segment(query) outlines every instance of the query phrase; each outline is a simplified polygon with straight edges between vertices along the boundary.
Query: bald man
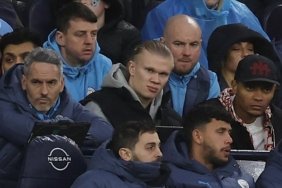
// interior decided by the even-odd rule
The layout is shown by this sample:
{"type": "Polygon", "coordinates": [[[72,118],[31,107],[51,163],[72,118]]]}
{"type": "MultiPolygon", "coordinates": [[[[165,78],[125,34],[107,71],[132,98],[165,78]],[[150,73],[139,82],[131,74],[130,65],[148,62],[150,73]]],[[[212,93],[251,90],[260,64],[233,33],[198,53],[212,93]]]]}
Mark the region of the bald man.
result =
{"type": "Polygon", "coordinates": [[[175,111],[177,111],[182,117],[195,105],[205,100],[218,97],[220,90],[216,74],[213,72],[208,70],[201,65],[199,61],[200,53],[201,52],[202,34],[200,27],[194,19],[186,15],[177,15],[172,17],[167,21],[164,32],[164,36],[160,38],[172,52],[174,59],[174,68],[172,73],[170,76],[167,89],[171,91],[172,97],[172,105],[175,111]]]}

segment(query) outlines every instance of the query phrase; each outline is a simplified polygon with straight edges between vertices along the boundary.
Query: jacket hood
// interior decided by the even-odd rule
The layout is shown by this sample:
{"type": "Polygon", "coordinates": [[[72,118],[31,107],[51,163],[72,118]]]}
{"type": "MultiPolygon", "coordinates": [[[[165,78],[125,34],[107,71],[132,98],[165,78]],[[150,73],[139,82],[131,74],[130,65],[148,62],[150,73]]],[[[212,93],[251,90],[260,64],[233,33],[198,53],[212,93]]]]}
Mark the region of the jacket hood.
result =
{"type": "Polygon", "coordinates": [[[21,80],[23,73],[23,64],[17,64],[11,68],[2,76],[1,81],[1,86],[0,90],[5,90],[5,92],[1,92],[0,97],[1,95],[1,99],[16,102],[14,103],[19,103],[24,109],[27,108],[29,108],[26,97],[24,96],[24,92],[25,91],[21,92],[18,91],[22,91],[21,84],[21,80]]]}
{"type": "MultiPolygon", "coordinates": [[[[102,88],[110,87],[111,88],[120,88],[118,89],[124,88],[129,92],[135,100],[141,102],[138,96],[134,90],[128,85],[129,74],[126,68],[123,64],[119,63],[113,65],[111,70],[110,71],[106,76],[103,81],[102,88]]],[[[149,112],[153,120],[154,119],[155,119],[156,114],[161,104],[163,95],[163,89],[157,97],[152,101],[149,112]]]]}
{"type": "Polygon", "coordinates": [[[207,56],[209,64],[209,68],[216,73],[220,73],[221,67],[221,63],[226,57],[228,51],[230,47],[234,44],[238,42],[250,42],[254,45],[254,49],[255,53],[265,56],[269,58],[275,62],[279,61],[279,58],[272,45],[268,40],[259,33],[255,31],[240,23],[236,23],[234,24],[229,24],[220,26],[215,29],[212,33],[208,41],[207,50],[207,56]]]}
{"type": "Polygon", "coordinates": [[[130,182],[137,182],[140,184],[144,184],[144,182],[149,183],[156,181],[161,178],[163,181],[161,182],[165,182],[168,177],[170,171],[166,168],[164,168],[160,162],[156,162],[146,163],[135,161],[125,161],[119,158],[115,155],[111,149],[109,149],[111,143],[110,141],[106,141],[96,150],[94,154],[88,169],[97,169],[109,172],[114,174],[118,176],[122,179],[125,179],[130,182]]]}
{"type": "Polygon", "coordinates": [[[81,73],[85,73],[84,74],[94,69],[93,64],[89,62],[92,62],[96,60],[98,55],[100,51],[100,48],[97,41],[96,44],[95,52],[91,59],[82,66],[80,67],[73,67],[68,64],[62,56],[60,50],[60,48],[58,44],[55,39],[56,29],[54,29],[48,36],[47,40],[43,45],[44,48],[48,48],[52,49],[58,53],[63,61],[63,70],[65,75],[69,76],[74,78],[81,73]]]}
{"type": "Polygon", "coordinates": [[[110,71],[105,77],[102,84],[102,89],[103,87],[116,88],[124,88],[129,91],[134,99],[140,102],[141,102],[135,91],[130,87],[128,83],[129,75],[128,71],[127,71],[125,66],[119,63],[113,65],[111,70],[110,71]]]}
{"type": "Polygon", "coordinates": [[[102,86],[102,87],[106,87],[119,88],[124,87],[128,88],[130,87],[128,84],[129,75],[128,71],[127,71],[125,66],[119,63],[113,65],[111,70],[110,71],[104,79],[102,86]]]}
{"type": "Polygon", "coordinates": [[[167,140],[162,149],[163,151],[163,161],[171,163],[179,168],[181,168],[196,172],[202,174],[204,174],[209,173],[208,169],[199,163],[194,160],[191,160],[188,153],[188,148],[187,148],[185,139],[183,133],[179,131],[174,131],[167,140]]]}

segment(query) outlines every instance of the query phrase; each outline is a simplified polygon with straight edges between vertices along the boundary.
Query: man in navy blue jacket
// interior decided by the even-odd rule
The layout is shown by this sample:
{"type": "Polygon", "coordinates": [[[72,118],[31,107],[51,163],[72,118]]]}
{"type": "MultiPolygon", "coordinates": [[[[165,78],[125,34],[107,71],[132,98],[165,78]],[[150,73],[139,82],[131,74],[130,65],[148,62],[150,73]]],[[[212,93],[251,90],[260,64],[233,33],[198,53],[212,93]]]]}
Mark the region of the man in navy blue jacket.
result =
{"type": "Polygon", "coordinates": [[[169,170],[165,165],[160,162],[163,153],[160,150],[160,141],[154,125],[148,121],[129,121],[116,128],[111,141],[107,141],[100,146],[95,152],[89,167],[90,170],[79,177],[72,186],[72,188],[80,187],[87,188],[138,188],[159,187],[163,187],[165,184],[169,174],[169,170]]]}
{"type": "Polygon", "coordinates": [[[282,178],[281,180],[282,170],[282,142],[280,141],[276,148],[273,150],[271,152],[268,159],[264,170],[256,182],[256,187],[259,188],[280,188],[282,184],[282,178]]]}
{"type": "Polygon", "coordinates": [[[75,121],[91,122],[91,126],[87,136],[96,146],[110,137],[113,129],[112,126],[89,111],[71,98],[64,87],[63,69],[60,59],[53,50],[45,49],[39,47],[33,50],[25,59],[23,64],[18,64],[14,66],[1,78],[0,89],[0,177],[0,187],[13,187],[13,182],[17,181],[17,174],[19,170],[21,150],[27,143],[34,125],[36,122],[45,121],[53,121],[59,118],[68,119],[75,121]],[[12,183],[7,185],[8,181],[12,183]]]}
{"type": "Polygon", "coordinates": [[[168,163],[171,170],[171,173],[168,182],[169,187],[209,187],[218,188],[223,187],[234,188],[247,187],[254,188],[254,181],[251,175],[247,174],[242,171],[237,163],[230,154],[232,139],[230,135],[231,130],[231,126],[230,124],[232,119],[228,112],[223,108],[219,108],[211,103],[203,102],[194,107],[184,118],[183,125],[185,131],[173,132],[172,134],[168,139],[163,148],[163,160],[168,163]]]}

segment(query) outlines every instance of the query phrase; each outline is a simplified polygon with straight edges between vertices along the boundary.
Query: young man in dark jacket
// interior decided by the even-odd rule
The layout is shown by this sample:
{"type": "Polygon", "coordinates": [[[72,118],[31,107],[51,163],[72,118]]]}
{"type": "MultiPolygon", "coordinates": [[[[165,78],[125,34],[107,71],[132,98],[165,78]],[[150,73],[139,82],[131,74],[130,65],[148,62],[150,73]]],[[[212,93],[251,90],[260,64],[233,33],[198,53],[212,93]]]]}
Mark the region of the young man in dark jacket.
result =
{"type": "Polygon", "coordinates": [[[163,95],[163,89],[173,68],[173,58],[171,53],[167,47],[160,41],[148,41],[136,47],[128,63],[128,69],[121,64],[115,64],[112,69],[103,82],[102,89],[87,96],[82,102],[87,107],[94,112],[110,122],[114,127],[118,127],[123,123],[130,120],[146,120],[155,122],[157,125],[168,126],[180,126],[181,117],[171,108],[168,102],[171,96],[167,95],[163,95]]]}
{"type": "Polygon", "coordinates": [[[175,131],[168,139],[163,148],[163,161],[168,163],[171,173],[168,182],[168,187],[208,187],[219,188],[223,187],[234,188],[238,188],[245,187],[254,188],[254,181],[251,175],[244,173],[230,154],[232,139],[230,133],[232,129],[230,124],[232,119],[229,113],[224,109],[205,102],[197,105],[183,118],[183,131],[175,131]]]}
{"type": "Polygon", "coordinates": [[[154,125],[149,122],[143,121],[133,121],[131,122],[127,122],[123,124],[115,130],[111,141],[107,141],[100,146],[95,152],[91,161],[89,168],[90,170],[79,177],[72,186],[72,188],[80,187],[87,188],[137,188],[160,187],[164,187],[165,184],[170,172],[166,165],[161,163],[162,153],[160,150],[160,141],[154,125]]]}
{"type": "Polygon", "coordinates": [[[234,120],[232,124],[232,134],[233,142],[232,146],[234,149],[265,150],[269,150],[273,149],[282,137],[282,130],[280,125],[282,121],[282,113],[280,109],[271,104],[275,91],[280,84],[278,70],[273,62],[269,59],[260,55],[249,55],[240,61],[236,70],[234,79],[232,82],[232,88],[228,88],[224,89],[218,99],[212,99],[210,102],[219,107],[224,107],[232,116],[234,120]]]}
{"type": "Polygon", "coordinates": [[[24,147],[28,142],[30,136],[35,123],[43,121],[48,122],[58,119],[72,120],[79,122],[90,122],[91,126],[88,133],[88,137],[96,146],[111,137],[112,131],[112,126],[89,111],[70,97],[64,86],[63,70],[60,58],[53,50],[40,48],[36,48],[26,57],[23,64],[18,64],[10,69],[1,79],[0,88],[0,177],[0,187],[13,187],[13,182],[17,182],[17,176],[19,172],[21,153],[24,147]]]}

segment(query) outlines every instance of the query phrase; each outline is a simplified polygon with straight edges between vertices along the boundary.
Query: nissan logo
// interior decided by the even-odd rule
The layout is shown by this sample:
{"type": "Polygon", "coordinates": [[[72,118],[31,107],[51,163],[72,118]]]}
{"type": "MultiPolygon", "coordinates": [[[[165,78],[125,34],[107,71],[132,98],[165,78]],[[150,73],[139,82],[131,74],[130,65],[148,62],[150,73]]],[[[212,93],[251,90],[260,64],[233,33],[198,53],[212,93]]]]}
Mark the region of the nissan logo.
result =
{"type": "Polygon", "coordinates": [[[54,169],[58,171],[62,171],[66,169],[71,162],[71,157],[66,151],[61,148],[53,148],[48,156],[48,161],[54,169]]]}

